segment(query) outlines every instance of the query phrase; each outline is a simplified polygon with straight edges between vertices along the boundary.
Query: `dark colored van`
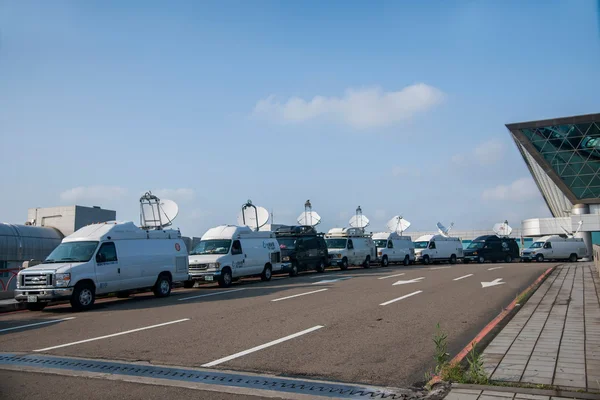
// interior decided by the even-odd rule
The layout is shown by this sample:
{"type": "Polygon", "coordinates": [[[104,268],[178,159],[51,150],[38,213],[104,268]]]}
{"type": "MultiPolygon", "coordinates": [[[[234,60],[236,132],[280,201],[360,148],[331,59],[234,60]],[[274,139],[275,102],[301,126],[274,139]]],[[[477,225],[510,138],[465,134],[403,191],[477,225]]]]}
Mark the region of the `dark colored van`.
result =
{"type": "Polygon", "coordinates": [[[275,233],[280,246],[283,267],[282,272],[289,272],[289,276],[296,276],[301,271],[316,269],[319,272],[324,272],[328,261],[328,250],[323,236],[318,234],[314,228],[310,226],[288,226],[277,229],[275,233]]]}
{"type": "Polygon", "coordinates": [[[520,254],[519,248],[515,238],[499,237],[495,235],[486,235],[475,238],[464,251],[464,263],[468,263],[471,261],[482,263],[486,261],[497,261],[510,263],[514,260],[519,258],[520,254]]]}

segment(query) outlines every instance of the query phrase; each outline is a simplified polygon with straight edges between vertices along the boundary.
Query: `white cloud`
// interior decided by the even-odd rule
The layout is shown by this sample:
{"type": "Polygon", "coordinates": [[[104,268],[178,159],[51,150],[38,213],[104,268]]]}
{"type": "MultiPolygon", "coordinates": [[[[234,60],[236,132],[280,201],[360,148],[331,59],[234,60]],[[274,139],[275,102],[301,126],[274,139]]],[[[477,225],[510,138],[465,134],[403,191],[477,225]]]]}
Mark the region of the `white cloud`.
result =
{"type": "Polygon", "coordinates": [[[522,202],[536,198],[540,195],[538,189],[532,178],[527,177],[525,178],[521,178],[514,181],[508,185],[499,185],[495,187],[484,190],[482,194],[482,200],[503,201],[509,201],[522,202]]]}
{"type": "Polygon", "coordinates": [[[178,189],[161,189],[153,190],[152,193],[161,199],[163,198],[173,200],[177,202],[188,202],[194,199],[195,195],[195,190],[188,188],[180,188],[178,189]]]}
{"type": "Polygon", "coordinates": [[[85,201],[108,201],[118,199],[123,197],[127,194],[127,189],[116,186],[103,186],[99,185],[97,186],[80,186],[65,191],[60,194],[60,198],[64,201],[72,202],[85,201]]]}
{"type": "Polygon", "coordinates": [[[352,89],[347,89],[342,97],[327,97],[318,95],[307,101],[298,97],[292,97],[283,103],[276,100],[274,95],[258,101],[253,110],[254,116],[261,116],[278,121],[287,122],[302,122],[323,117],[360,129],[389,126],[410,119],[415,115],[425,111],[442,102],[445,94],[437,88],[420,83],[405,87],[401,91],[385,92],[379,87],[352,89]]]}
{"type": "Polygon", "coordinates": [[[472,158],[467,157],[464,153],[460,153],[453,155],[451,159],[452,163],[461,166],[467,166],[471,164],[476,163],[483,166],[496,164],[497,162],[501,161],[505,153],[505,146],[503,142],[497,139],[491,139],[491,140],[481,143],[470,152],[473,156],[472,158]]]}

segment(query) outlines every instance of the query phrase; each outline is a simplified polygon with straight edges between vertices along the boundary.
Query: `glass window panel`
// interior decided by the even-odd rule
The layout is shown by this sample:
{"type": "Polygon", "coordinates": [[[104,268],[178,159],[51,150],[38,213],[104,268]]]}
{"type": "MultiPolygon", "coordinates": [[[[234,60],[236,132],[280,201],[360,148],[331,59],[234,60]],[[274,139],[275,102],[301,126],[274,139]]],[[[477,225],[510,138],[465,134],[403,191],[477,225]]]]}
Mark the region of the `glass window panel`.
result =
{"type": "Polygon", "coordinates": [[[562,176],[561,178],[564,183],[568,186],[570,187],[572,186],[574,182],[576,177],[574,176],[562,176]]]}
{"type": "Polygon", "coordinates": [[[557,152],[554,159],[556,161],[561,161],[565,163],[569,161],[573,155],[573,152],[571,151],[559,151],[561,152],[557,152]]]}
{"type": "Polygon", "coordinates": [[[585,192],[585,188],[581,187],[582,188],[572,188],[572,191],[575,196],[580,199],[584,197],[582,197],[584,190],[585,192]]]}
{"type": "Polygon", "coordinates": [[[568,173],[565,173],[565,175],[575,175],[579,174],[584,164],[583,162],[573,163],[575,162],[570,162],[567,167],[568,167],[568,173]]]}
{"type": "Polygon", "coordinates": [[[588,130],[592,124],[590,123],[583,123],[581,124],[577,124],[575,125],[576,131],[578,133],[573,132],[572,136],[585,136],[588,130]]]}
{"type": "Polygon", "coordinates": [[[597,170],[599,169],[592,167],[593,163],[591,162],[586,162],[588,163],[584,163],[583,167],[580,173],[583,174],[594,174],[599,171],[597,170]]]}
{"type": "Polygon", "coordinates": [[[580,177],[575,177],[574,181],[572,185],[572,188],[584,188],[588,186],[586,182],[580,177]]]}

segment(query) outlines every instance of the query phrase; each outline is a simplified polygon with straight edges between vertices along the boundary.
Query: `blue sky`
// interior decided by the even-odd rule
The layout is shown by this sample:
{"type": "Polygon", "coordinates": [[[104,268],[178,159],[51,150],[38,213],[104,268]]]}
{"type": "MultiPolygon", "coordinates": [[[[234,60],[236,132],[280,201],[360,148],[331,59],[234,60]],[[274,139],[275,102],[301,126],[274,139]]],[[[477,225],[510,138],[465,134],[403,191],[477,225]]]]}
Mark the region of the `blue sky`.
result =
{"type": "Polygon", "coordinates": [[[0,165],[3,189],[0,222],[24,223],[27,208],[71,204],[96,205],[117,210],[117,218],[137,221],[139,194],[149,189],[179,202],[181,213],[176,223],[185,235],[200,235],[212,225],[235,222],[238,209],[248,198],[274,211],[276,223],[292,223],[308,198],[323,218],[323,228],[343,226],[359,204],[377,231],[394,215],[402,213],[416,231],[434,229],[436,221],[455,222],[455,229],[485,229],[506,218],[516,227],[522,218],[550,216],[504,125],[505,123],[600,112],[600,37],[598,1],[328,1],[201,1],[0,1],[0,165]]]}

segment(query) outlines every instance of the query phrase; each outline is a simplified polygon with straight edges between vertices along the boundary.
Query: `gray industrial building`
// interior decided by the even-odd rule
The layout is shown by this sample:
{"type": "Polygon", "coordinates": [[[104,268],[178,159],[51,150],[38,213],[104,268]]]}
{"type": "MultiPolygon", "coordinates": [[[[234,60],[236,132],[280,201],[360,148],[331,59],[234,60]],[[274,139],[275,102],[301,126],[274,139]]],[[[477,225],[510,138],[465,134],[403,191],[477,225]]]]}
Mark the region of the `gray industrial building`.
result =
{"type": "Polygon", "coordinates": [[[22,225],[0,223],[0,298],[11,298],[16,285],[15,277],[25,261],[40,261],[45,259],[64,237],[89,224],[108,221],[116,219],[116,212],[98,207],[67,206],[65,207],[37,208],[29,209],[26,223],[22,225]]]}

